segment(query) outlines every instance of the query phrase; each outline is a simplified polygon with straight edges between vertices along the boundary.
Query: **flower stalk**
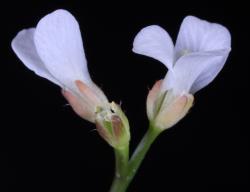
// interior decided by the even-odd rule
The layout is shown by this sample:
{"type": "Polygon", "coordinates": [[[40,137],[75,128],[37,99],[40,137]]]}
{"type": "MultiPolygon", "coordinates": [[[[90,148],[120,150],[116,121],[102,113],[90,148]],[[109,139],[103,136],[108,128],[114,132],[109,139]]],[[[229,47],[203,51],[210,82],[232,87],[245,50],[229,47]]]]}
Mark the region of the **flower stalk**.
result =
{"type": "Polygon", "coordinates": [[[129,146],[126,147],[122,149],[114,149],[115,159],[115,173],[112,185],[111,186],[110,192],[121,192],[126,190],[128,184],[127,183],[128,164],[129,158],[129,146]]]}
{"type": "Polygon", "coordinates": [[[161,129],[156,128],[150,124],[149,128],[144,136],[138,145],[129,161],[128,162],[124,161],[127,159],[128,161],[127,154],[128,150],[118,151],[120,150],[115,149],[116,165],[116,173],[111,187],[110,192],[125,192],[130,183],[133,179],[139,168],[149,149],[152,144],[162,131],[161,130],[161,129]]]}

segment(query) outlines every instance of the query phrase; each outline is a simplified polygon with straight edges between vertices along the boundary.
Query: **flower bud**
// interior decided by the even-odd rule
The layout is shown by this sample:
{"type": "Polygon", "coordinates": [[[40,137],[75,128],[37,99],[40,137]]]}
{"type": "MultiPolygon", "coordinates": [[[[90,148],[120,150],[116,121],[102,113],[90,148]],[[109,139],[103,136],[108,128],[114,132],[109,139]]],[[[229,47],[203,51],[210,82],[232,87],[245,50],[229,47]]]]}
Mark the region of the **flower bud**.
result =
{"type": "Polygon", "coordinates": [[[130,138],[129,123],[127,118],[119,106],[113,102],[111,103],[110,104],[110,109],[106,109],[100,108],[96,113],[96,124],[97,130],[102,137],[113,147],[119,149],[121,149],[128,146],[130,138]]]}
{"type": "Polygon", "coordinates": [[[177,94],[179,95],[174,94],[172,90],[170,90],[163,92],[160,90],[162,81],[157,81],[153,87],[150,91],[147,100],[147,111],[148,117],[154,127],[164,130],[169,128],[173,126],[181,120],[188,112],[191,107],[192,107],[194,98],[191,94],[187,93],[177,94]]]}

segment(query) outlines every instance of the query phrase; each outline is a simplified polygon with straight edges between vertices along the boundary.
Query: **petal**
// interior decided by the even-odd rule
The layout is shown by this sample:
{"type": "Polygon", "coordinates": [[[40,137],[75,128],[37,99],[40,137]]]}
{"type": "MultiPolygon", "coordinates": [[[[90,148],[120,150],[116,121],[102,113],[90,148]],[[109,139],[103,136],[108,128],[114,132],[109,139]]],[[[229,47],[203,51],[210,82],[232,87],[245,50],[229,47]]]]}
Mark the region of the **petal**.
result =
{"type": "Polygon", "coordinates": [[[229,31],[223,26],[215,23],[211,23],[193,16],[187,16],[183,21],[181,25],[176,44],[175,49],[175,60],[179,59],[178,58],[186,53],[194,52],[207,51],[214,51],[219,50],[230,49],[231,45],[231,37],[229,31]]]}
{"type": "Polygon", "coordinates": [[[166,75],[162,83],[161,89],[160,92],[163,93],[164,93],[169,90],[174,88],[175,85],[174,74],[173,70],[169,70],[166,75]]]}
{"type": "Polygon", "coordinates": [[[224,56],[222,56],[221,60],[216,63],[215,63],[212,65],[207,66],[199,75],[193,84],[190,90],[191,93],[195,93],[206,86],[213,81],[222,69],[226,61],[229,54],[228,50],[227,52],[226,50],[224,53],[224,56]]]}
{"type": "Polygon", "coordinates": [[[133,52],[151,57],[162,62],[168,69],[172,68],[173,64],[173,58],[174,48],[172,40],[168,33],[162,28],[156,25],[152,25],[144,28],[138,33],[134,40],[133,47],[133,52]]]}
{"type": "Polygon", "coordinates": [[[57,10],[46,16],[40,20],[37,26],[34,37],[34,41],[39,55],[45,65],[52,75],[56,77],[59,81],[64,83],[68,88],[75,89],[74,82],[76,80],[80,80],[88,84],[88,83],[92,82],[89,75],[81,37],[79,26],[77,22],[73,16],[68,12],[64,10],[57,10]]]}
{"type": "Polygon", "coordinates": [[[33,40],[35,28],[31,28],[29,29],[23,30],[18,33],[16,37],[12,40],[11,45],[12,48],[21,61],[23,62],[26,67],[33,71],[38,75],[49,80],[58,85],[62,87],[61,83],[51,75],[40,58],[36,50],[34,43],[34,38],[33,40]]]}
{"type": "Polygon", "coordinates": [[[171,77],[171,81],[174,82],[173,88],[175,93],[179,94],[183,92],[189,92],[193,94],[197,91],[210,83],[216,76],[222,68],[225,62],[225,58],[227,57],[227,52],[220,51],[222,52],[211,52],[195,53],[186,55],[180,58],[177,62],[173,70],[173,74],[171,77]]]}

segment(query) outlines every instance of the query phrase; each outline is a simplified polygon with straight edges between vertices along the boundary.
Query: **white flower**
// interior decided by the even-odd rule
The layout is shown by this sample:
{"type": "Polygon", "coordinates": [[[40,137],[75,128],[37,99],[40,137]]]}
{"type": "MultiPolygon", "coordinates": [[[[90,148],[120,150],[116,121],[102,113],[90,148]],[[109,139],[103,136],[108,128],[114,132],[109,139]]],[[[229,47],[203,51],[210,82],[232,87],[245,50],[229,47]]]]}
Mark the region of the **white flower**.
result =
{"type": "Polygon", "coordinates": [[[98,108],[105,108],[108,104],[108,100],[101,90],[94,84],[89,75],[80,31],[78,23],[74,17],[67,10],[57,10],[42,18],[37,25],[36,28],[31,28],[20,31],[10,44],[16,54],[29,69],[33,71],[38,75],[49,80],[58,85],[63,89],[63,94],[78,115],[87,120],[94,122],[95,120],[95,113],[98,108]]]}
{"type": "Polygon", "coordinates": [[[162,82],[157,82],[149,94],[147,104],[147,111],[149,119],[156,122],[157,126],[163,129],[171,127],[181,119],[187,112],[192,105],[193,101],[193,94],[207,85],[216,77],[223,67],[231,49],[231,37],[229,31],[221,25],[205,21],[192,16],[187,16],[182,22],[175,47],[169,35],[165,30],[158,26],[154,25],[146,27],[139,32],[135,38],[133,46],[133,51],[136,53],[148,56],[161,61],[168,69],[166,76],[162,82]]]}

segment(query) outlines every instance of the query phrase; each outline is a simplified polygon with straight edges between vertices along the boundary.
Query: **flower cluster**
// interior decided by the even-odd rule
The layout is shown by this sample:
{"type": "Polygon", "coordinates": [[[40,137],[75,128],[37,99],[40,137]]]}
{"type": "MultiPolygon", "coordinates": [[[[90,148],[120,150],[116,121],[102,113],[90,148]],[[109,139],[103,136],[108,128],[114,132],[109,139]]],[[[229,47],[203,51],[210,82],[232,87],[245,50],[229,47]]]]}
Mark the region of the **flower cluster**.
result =
{"type": "Polygon", "coordinates": [[[116,150],[116,172],[119,177],[115,177],[111,190],[116,192],[125,190],[135,173],[150,146],[159,133],[171,127],[181,120],[188,112],[193,104],[195,93],[206,86],[214,80],[223,67],[231,50],[231,37],[229,31],[221,25],[205,21],[193,16],[187,16],[182,22],[175,45],[167,32],[159,26],[154,25],[143,28],[135,37],[133,45],[133,52],[143,55],[151,57],[161,62],[166,66],[168,70],[164,79],[158,80],[149,92],[146,103],[147,107],[147,113],[150,123],[150,127],[129,161],[129,150],[130,132],[129,121],[119,105],[114,102],[110,102],[103,92],[92,80],[89,74],[79,26],[75,18],[67,10],[56,10],[41,19],[35,28],[31,28],[20,31],[11,43],[12,48],[16,54],[24,64],[28,68],[33,71],[38,75],[52,82],[61,87],[63,95],[76,113],[82,118],[95,124],[98,132],[102,138],[116,150]]]}

